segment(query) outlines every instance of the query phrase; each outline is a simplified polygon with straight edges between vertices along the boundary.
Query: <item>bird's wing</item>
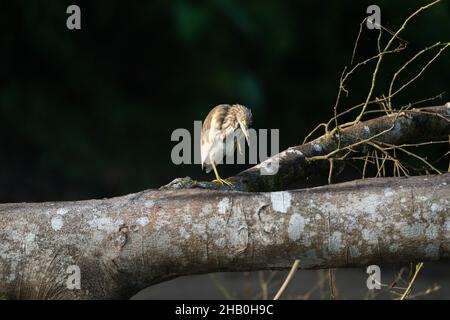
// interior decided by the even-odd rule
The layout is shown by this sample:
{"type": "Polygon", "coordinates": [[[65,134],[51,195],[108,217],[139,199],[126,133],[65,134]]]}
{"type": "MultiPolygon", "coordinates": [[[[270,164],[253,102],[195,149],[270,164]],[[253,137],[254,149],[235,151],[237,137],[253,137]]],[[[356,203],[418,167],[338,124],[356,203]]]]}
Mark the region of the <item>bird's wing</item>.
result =
{"type": "Polygon", "coordinates": [[[222,139],[220,132],[225,118],[228,113],[229,107],[228,105],[218,105],[211,110],[205,119],[202,129],[201,136],[201,141],[200,145],[201,149],[201,154],[202,168],[206,168],[208,173],[211,169],[210,167],[208,172],[208,166],[210,165],[209,154],[213,145],[218,142],[222,139]]]}

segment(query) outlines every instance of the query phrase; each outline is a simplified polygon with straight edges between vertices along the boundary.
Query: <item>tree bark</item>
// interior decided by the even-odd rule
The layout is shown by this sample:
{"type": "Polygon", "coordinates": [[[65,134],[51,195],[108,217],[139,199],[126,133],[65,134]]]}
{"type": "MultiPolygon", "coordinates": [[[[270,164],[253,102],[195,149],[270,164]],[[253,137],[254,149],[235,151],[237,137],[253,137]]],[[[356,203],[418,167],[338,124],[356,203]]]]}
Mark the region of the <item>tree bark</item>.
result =
{"type": "Polygon", "coordinates": [[[290,268],[295,259],[300,259],[300,267],[306,269],[363,266],[370,264],[405,263],[449,258],[450,251],[450,174],[423,177],[368,179],[308,189],[266,193],[252,193],[195,189],[168,191],[150,190],[110,199],[64,202],[0,204],[0,296],[13,299],[107,299],[128,298],[145,287],[182,275],[222,271],[235,271],[290,268]],[[71,265],[79,266],[81,273],[81,289],[67,289],[68,269],[71,265]]]}

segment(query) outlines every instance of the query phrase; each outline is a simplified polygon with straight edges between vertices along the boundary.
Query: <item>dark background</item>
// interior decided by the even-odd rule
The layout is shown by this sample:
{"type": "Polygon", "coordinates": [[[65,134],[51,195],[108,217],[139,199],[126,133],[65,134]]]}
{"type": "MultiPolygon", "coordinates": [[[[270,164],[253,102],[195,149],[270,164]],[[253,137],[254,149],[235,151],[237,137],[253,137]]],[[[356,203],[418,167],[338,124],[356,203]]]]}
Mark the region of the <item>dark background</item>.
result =
{"type": "MultiPolygon", "coordinates": [[[[174,143],[170,139],[173,129],[185,128],[193,132],[193,120],[202,120],[213,106],[222,103],[241,103],[252,109],[255,128],[280,128],[280,149],[301,143],[305,135],[319,123],[331,118],[341,71],[350,61],[360,22],[365,18],[367,5],[376,4],[381,7],[381,24],[395,31],[406,17],[426,1],[259,1],[156,1],[113,2],[109,1],[29,1],[2,1],[0,8],[0,202],[73,200],[114,196],[160,186],[179,176],[207,179],[213,178],[201,172],[200,165],[173,165],[170,156],[174,143]],[[71,3],[81,6],[81,30],[68,30],[66,9],[71,3]]],[[[450,0],[437,5],[413,19],[401,37],[409,42],[407,49],[397,57],[387,57],[384,61],[375,95],[383,94],[394,71],[417,51],[438,41],[448,41],[450,33],[450,0]]],[[[448,53],[444,53],[413,86],[394,100],[396,106],[435,96],[448,90],[450,81],[450,61],[448,53]]],[[[363,101],[369,88],[372,64],[354,76],[349,83],[350,95],[343,100],[342,109],[363,101]]],[[[375,54],[377,33],[364,28],[357,56],[358,62],[375,54]]],[[[223,177],[239,172],[242,168],[222,165],[223,177]]],[[[419,60],[405,77],[419,71],[425,60],[419,60]]],[[[445,146],[429,152],[445,153],[445,146]]],[[[450,100],[447,93],[436,104],[450,100]]]]}

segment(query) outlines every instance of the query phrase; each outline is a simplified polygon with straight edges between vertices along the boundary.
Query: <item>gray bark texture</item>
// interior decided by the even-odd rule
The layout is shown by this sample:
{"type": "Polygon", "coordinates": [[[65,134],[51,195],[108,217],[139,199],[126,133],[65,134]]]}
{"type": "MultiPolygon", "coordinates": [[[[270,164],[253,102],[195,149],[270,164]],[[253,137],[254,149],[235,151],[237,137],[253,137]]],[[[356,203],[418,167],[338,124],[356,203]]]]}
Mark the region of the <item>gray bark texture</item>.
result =
{"type": "Polygon", "coordinates": [[[187,178],[177,179],[158,190],[149,190],[110,199],[60,202],[0,204],[0,299],[110,299],[129,298],[143,288],[179,276],[199,273],[290,268],[295,259],[300,259],[300,268],[331,268],[445,259],[450,256],[450,174],[403,178],[368,179],[308,189],[284,191],[291,183],[307,177],[314,172],[328,172],[327,161],[310,161],[311,157],[324,155],[336,149],[338,142],[342,148],[376,135],[377,140],[391,144],[412,143],[447,138],[450,133],[450,102],[442,106],[407,111],[366,121],[340,131],[338,141],[335,135],[326,135],[306,144],[290,148],[258,165],[230,178],[235,186],[234,190],[209,182],[200,182],[187,178]],[[277,174],[266,176],[260,174],[260,168],[278,160],[280,166],[277,174]],[[74,266],[80,270],[81,288],[72,288],[69,284],[74,266]]]}
{"type": "Polygon", "coordinates": [[[222,271],[236,271],[290,268],[295,259],[300,259],[300,267],[305,269],[362,266],[370,264],[403,263],[443,259],[450,256],[450,174],[423,177],[368,179],[308,189],[265,193],[251,193],[197,189],[166,191],[150,190],[111,199],[69,202],[8,204],[0,205],[0,295],[9,299],[109,299],[128,298],[147,286],[182,275],[222,271]],[[81,273],[81,289],[67,289],[68,269],[71,265],[79,266],[81,273]]]}

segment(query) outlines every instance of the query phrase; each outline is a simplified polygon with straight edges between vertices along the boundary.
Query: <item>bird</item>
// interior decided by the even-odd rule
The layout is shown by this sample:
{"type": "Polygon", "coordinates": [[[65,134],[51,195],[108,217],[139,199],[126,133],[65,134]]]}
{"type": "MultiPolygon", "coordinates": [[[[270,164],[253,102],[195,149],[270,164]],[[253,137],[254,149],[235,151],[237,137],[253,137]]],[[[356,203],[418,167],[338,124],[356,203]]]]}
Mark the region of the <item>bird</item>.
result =
{"type": "Polygon", "coordinates": [[[202,126],[200,143],[202,168],[208,173],[214,170],[216,179],[212,181],[225,185],[232,186],[232,183],[227,180],[220,177],[216,166],[217,163],[221,162],[226,153],[228,155],[235,151],[236,147],[240,148],[240,141],[243,135],[250,146],[248,129],[252,124],[252,115],[251,110],[244,106],[239,104],[221,104],[216,106],[209,112],[204,121],[202,126]]]}

